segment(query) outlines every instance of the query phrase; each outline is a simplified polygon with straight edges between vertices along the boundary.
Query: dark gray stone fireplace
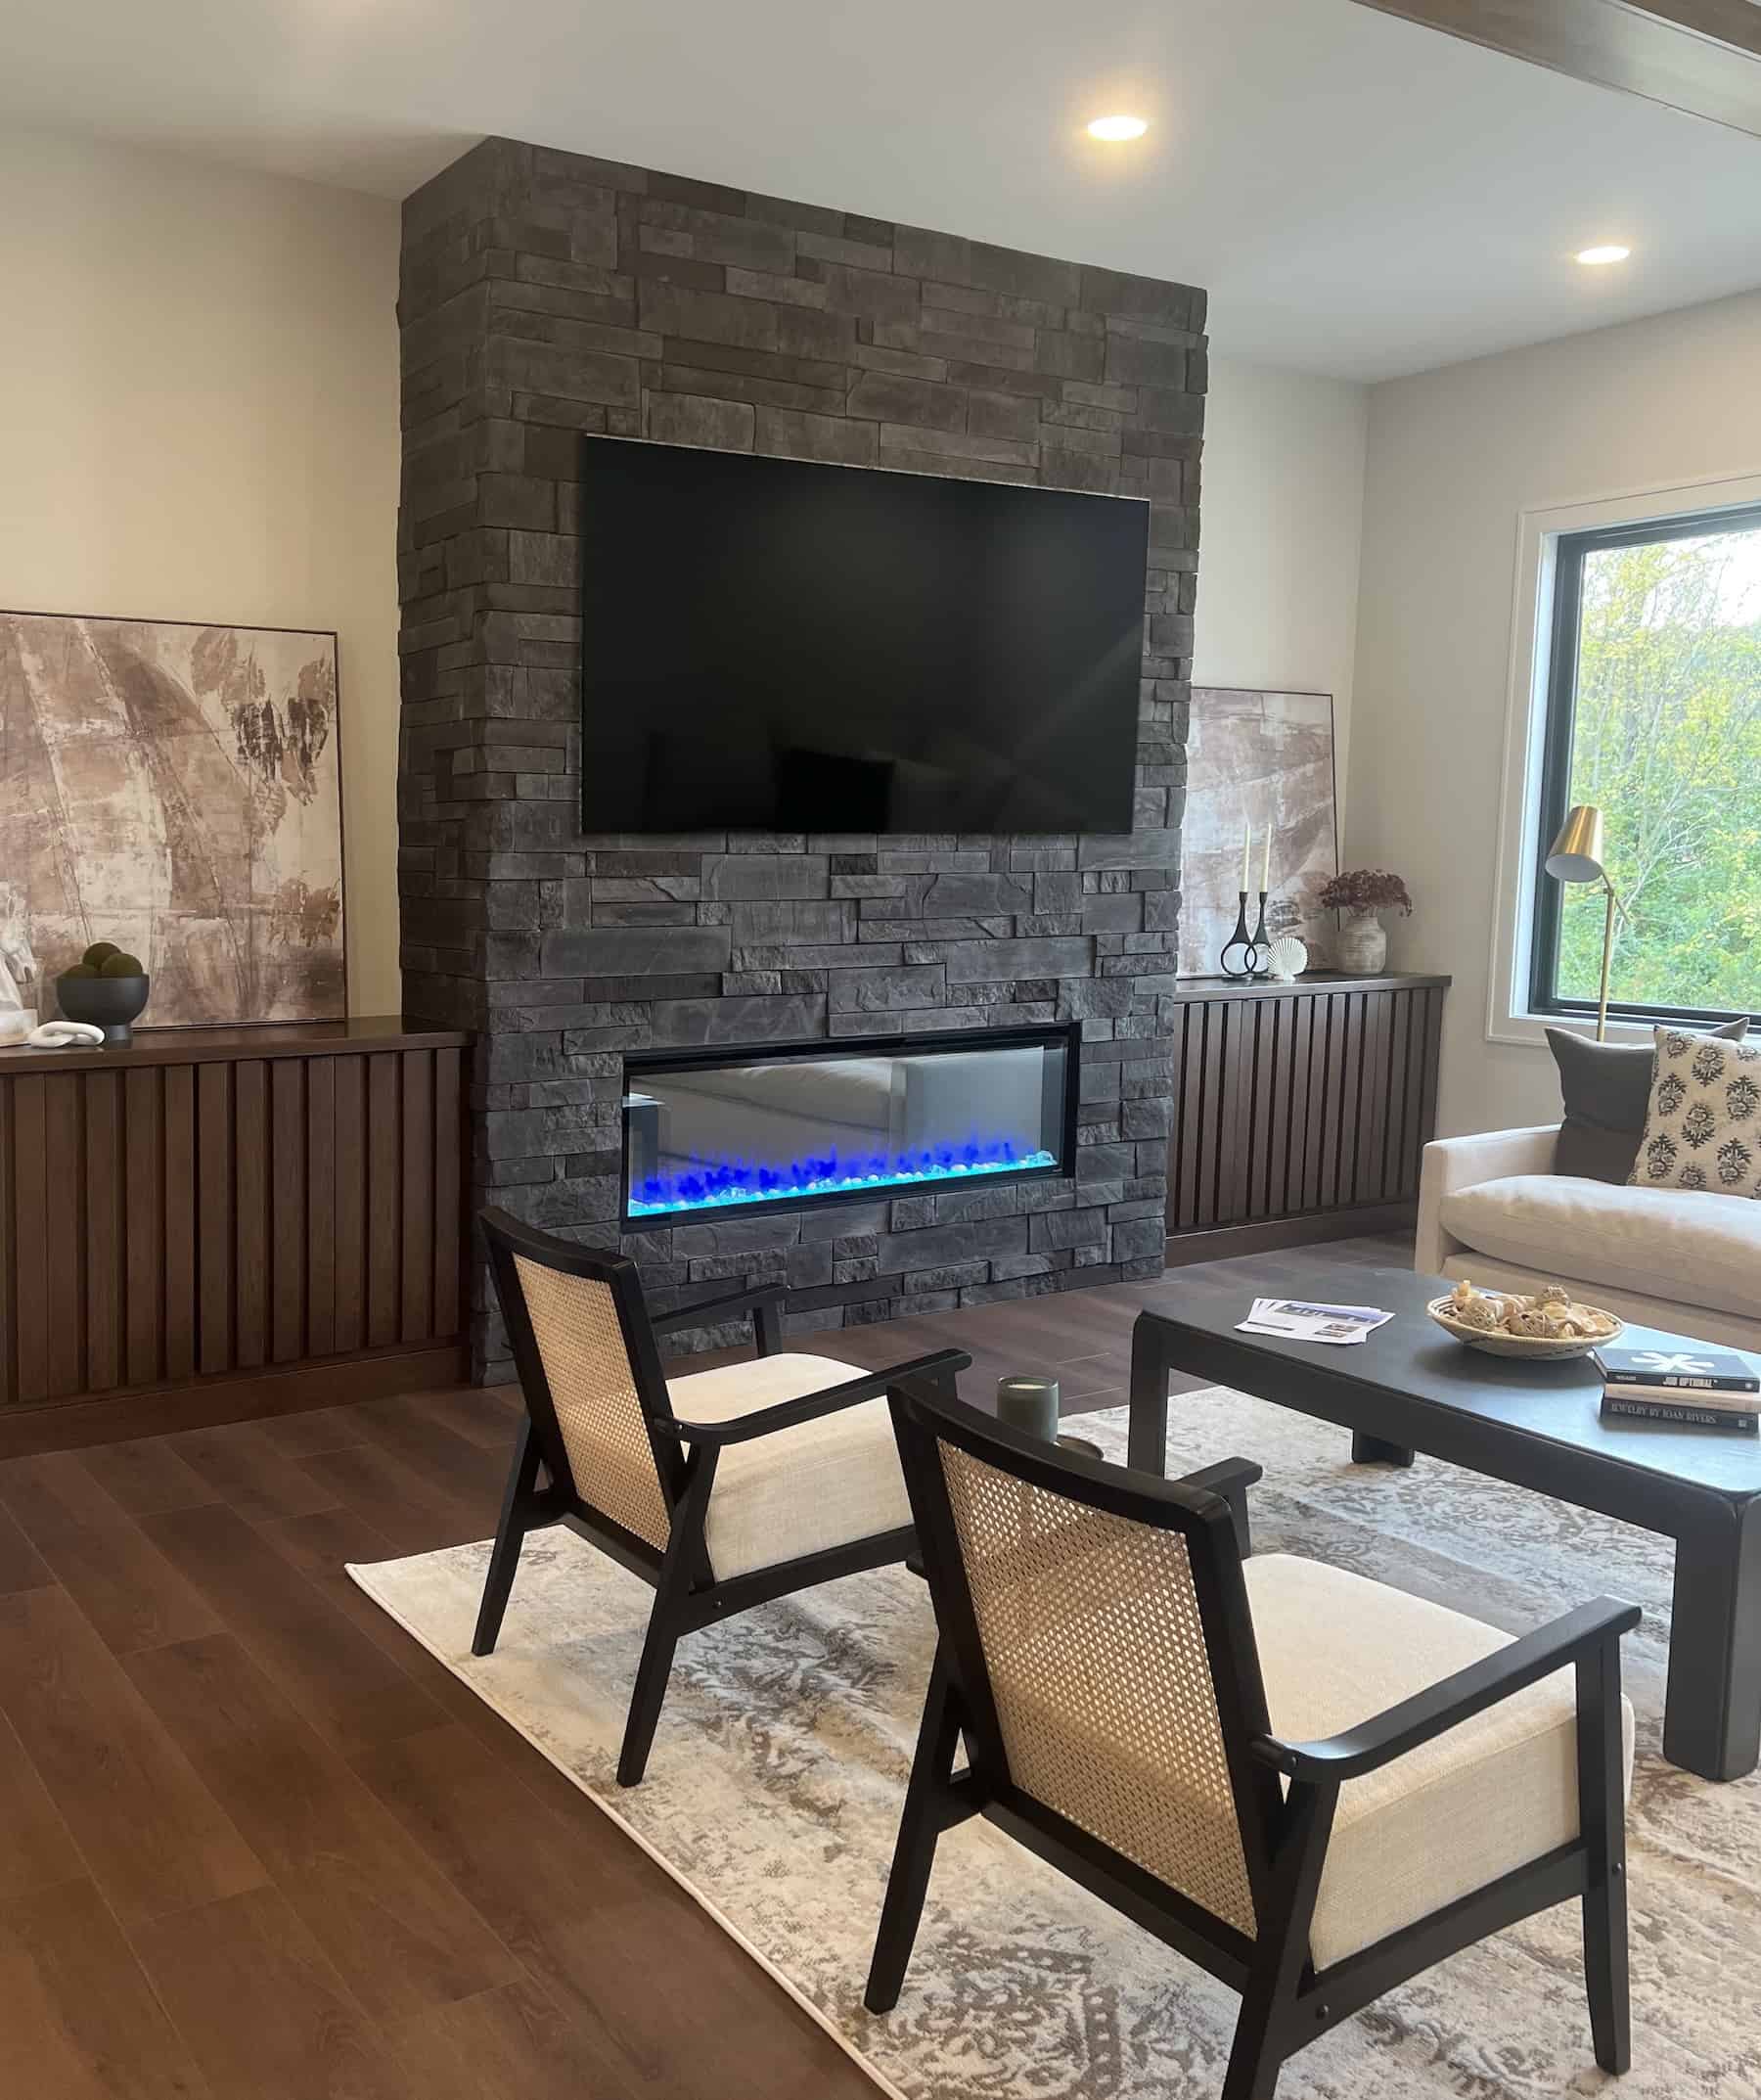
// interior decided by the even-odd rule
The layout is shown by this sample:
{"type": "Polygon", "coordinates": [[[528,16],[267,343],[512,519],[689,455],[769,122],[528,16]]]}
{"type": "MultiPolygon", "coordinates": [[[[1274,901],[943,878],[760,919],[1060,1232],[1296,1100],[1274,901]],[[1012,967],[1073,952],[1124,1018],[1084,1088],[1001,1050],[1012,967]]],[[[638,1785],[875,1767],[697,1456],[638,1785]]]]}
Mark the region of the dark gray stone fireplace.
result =
{"type": "MultiPolygon", "coordinates": [[[[1083,1045],[1072,1173],[644,1229],[621,1237],[662,1306],[724,1277],[774,1278],[790,1286],[791,1325],[826,1328],[1158,1272],[1162,1257],[1179,860],[1205,377],[1204,295],[1195,289],[503,140],[488,140],[416,194],[405,206],[401,295],[405,443],[400,533],[403,673],[399,878],[406,1012],[476,1031],[474,1196],[601,1245],[619,1243],[624,1056],[660,1049],[1078,1024],[1083,1045]],[[1151,512],[1134,830],[1120,837],[581,834],[579,829],[577,448],[584,433],[1149,496],[1151,512]]],[[[478,1373],[506,1372],[500,1328],[478,1301],[478,1373]]]]}

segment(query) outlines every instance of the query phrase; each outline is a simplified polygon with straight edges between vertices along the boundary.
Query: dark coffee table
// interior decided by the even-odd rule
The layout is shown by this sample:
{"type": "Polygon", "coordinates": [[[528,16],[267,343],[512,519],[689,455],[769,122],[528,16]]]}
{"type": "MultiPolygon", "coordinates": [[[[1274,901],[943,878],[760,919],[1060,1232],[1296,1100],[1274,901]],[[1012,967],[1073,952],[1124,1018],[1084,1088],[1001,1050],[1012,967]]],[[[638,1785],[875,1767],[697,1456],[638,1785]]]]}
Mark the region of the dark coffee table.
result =
{"type": "MultiPolygon", "coordinates": [[[[1170,1371],[1193,1374],[1349,1429],[1355,1459],[1406,1465],[1419,1451],[1670,1537],[1677,1546],[1663,1748],[1668,1760],[1709,1779],[1732,1780],[1754,1770],[1761,1753],[1761,1440],[1750,1435],[1600,1419],[1601,1378],[1588,1359],[1549,1365],[1498,1358],[1454,1343],[1427,1319],[1424,1305],[1451,1286],[1408,1270],[1340,1262],[1307,1253],[1242,1257],[1185,1267],[1153,1289],[1134,1328],[1130,1395],[1130,1464],[1158,1474],[1164,1469],[1170,1371]],[[1340,1348],[1236,1333],[1257,1295],[1377,1305],[1396,1316],[1362,1345],[1340,1348]]],[[[1679,1349],[1693,1338],[1629,1326],[1628,1341],[1679,1349]]],[[[1598,1587],[1598,1570],[1585,1569],[1586,1594],[1598,1587]]]]}

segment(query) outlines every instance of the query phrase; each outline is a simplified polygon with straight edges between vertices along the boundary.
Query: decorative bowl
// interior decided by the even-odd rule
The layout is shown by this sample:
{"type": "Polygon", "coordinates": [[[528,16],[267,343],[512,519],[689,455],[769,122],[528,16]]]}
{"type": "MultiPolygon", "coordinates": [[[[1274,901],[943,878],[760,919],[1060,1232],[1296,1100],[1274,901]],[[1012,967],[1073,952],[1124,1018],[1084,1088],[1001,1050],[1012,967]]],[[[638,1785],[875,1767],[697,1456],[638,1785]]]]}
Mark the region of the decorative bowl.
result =
{"type": "Polygon", "coordinates": [[[64,975],[56,980],[57,1002],[65,1019],[103,1027],[108,1045],[125,1045],[132,1039],[132,1025],[147,1005],[151,980],[147,974],[137,976],[77,978],[64,975]]]}
{"type": "Polygon", "coordinates": [[[1560,1361],[1582,1357],[1603,1345],[1616,1341],[1624,1331],[1624,1322],[1601,1308],[1585,1305],[1578,1308],[1605,1324],[1605,1330],[1589,1336],[1545,1337],[1516,1335],[1502,1329],[1484,1329],[1469,1326],[1451,1316],[1451,1299],[1445,1296],[1431,1301],[1426,1308],[1430,1318],[1448,1335],[1467,1346],[1492,1355],[1530,1360],[1560,1361]]]}

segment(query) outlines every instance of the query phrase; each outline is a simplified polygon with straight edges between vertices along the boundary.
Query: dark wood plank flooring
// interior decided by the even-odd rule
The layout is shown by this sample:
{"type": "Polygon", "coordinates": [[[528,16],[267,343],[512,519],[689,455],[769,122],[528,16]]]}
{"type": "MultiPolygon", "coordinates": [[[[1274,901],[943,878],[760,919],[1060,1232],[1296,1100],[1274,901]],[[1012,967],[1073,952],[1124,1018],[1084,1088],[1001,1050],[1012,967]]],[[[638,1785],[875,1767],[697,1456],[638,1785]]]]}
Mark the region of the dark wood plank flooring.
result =
{"type": "MultiPolygon", "coordinates": [[[[15,2089],[42,2100],[867,2100],[874,2089],[835,2045],[644,1854],[352,1585],[342,1566],[488,1535],[519,1410],[513,1393],[447,1391],[0,1464],[0,2048],[15,2089]]],[[[1006,1372],[1056,1371],[1068,1413],[1124,1401],[1132,1319],[1158,1287],[1112,1287],[800,1340],[797,1345],[873,1368],[947,1345],[971,1351],[973,1395],[1006,1372]]],[[[1404,1261],[1401,1243],[1361,1241],[1332,1249],[1343,1259],[1404,1261]]]]}

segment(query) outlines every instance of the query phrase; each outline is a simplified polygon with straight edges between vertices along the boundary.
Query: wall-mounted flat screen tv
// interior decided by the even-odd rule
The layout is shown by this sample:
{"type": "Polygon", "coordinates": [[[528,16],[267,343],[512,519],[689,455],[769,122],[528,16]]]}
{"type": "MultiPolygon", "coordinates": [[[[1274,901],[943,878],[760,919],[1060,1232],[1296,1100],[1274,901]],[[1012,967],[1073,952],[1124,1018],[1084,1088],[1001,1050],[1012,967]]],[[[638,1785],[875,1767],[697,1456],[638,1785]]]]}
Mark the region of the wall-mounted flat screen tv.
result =
{"type": "Polygon", "coordinates": [[[581,481],[583,818],[587,832],[681,832],[731,829],[862,833],[1130,831],[1150,505],[1135,499],[604,438],[585,438],[581,481]]]}

